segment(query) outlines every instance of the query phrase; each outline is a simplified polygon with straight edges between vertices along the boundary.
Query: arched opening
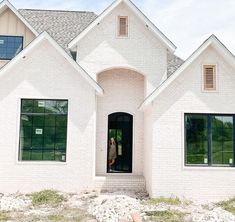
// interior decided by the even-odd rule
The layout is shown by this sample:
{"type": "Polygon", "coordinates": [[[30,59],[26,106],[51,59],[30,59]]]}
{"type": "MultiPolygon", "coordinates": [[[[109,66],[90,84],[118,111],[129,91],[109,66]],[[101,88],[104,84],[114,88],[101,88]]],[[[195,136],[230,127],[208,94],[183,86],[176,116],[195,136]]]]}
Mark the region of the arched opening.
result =
{"type": "MultiPolygon", "coordinates": [[[[123,137],[127,135],[126,131],[124,126],[129,122],[130,126],[128,131],[129,135],[128,138],[131,138],[131,149],[130,153],[123,155],[118,155],[118,146],[116,151],[117,155],[117,161],[115,160],[116,165],[114,171],[121,173],[131,173],[134,175],[140,175],[143,171],[143,163],[142,159],[143,155],[143,120],[144,122],[143,112],[138,110],[139,105],[144,101],[144,75],[132,70],[119,68],[117,69],[110,69],[98,74],[97,80],[99,84],[104,90],[104,95],[97,97],[96,134],[96,175],[104,175],[108,172],[108,150],[107,141],[110,139],[109,134],[110,129],[115,129],[112,131],[118,134],[118,129],[122,129],[124,133],[123,137]]],[[[121,148],[119,144],[119,153],[121,148]]]]}
{"type": "Polygon", "coordinates": [[[109,115],[108,118],[108,135],[107,150],[108,148],[107,157],[107,173],[132,173],[132,158],[133,136],[133,116],[127,113],[121,112],[117,112],[119,113],[114,113],[109,115]],[[114,138],[115,142],[114,146],[110,144],[111,138],[114,138]]]}

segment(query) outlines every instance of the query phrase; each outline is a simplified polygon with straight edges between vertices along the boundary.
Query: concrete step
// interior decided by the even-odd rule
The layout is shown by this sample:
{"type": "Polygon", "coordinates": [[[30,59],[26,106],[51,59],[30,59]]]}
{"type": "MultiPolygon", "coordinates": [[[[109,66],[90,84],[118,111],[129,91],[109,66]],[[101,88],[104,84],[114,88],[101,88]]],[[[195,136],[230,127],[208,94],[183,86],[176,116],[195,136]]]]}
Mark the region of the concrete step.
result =
{"type": "Polygon", "coordinates": [[[145,189],[145,179],[143,176],[135,175],[103,175],[101,176],[96,176],[95,179],[95,185],[96,189],[100,189],[102,191],[110,191],[125,190],[140,191],[144,191],[145,189]]]}

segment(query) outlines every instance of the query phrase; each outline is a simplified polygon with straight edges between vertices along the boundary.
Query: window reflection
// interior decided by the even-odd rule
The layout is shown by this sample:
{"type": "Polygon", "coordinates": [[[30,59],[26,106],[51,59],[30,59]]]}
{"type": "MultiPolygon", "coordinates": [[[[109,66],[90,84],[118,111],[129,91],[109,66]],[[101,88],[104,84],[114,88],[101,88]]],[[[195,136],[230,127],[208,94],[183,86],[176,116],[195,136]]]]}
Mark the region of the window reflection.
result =
{"type": "Polygon", "coordinates": [[[20,53],[20,52],[23,48],[23,37],[21,36],[4,36],[0,35],[0,59],[3,60],[9,60],[13,58],[18,54],[20,53]]]}

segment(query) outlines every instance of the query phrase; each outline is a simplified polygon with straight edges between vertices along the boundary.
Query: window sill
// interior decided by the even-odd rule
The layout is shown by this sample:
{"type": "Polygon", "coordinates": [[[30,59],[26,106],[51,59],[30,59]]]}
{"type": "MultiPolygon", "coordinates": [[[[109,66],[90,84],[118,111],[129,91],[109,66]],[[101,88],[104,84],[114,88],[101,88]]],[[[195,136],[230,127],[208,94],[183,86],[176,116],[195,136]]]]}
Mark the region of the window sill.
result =
{"type": "Polygon", "coordinates": [[[0,61],[11,61],[13,59],[4,59],[0,58],[0,61]]]}
{"type": "Polygon", "coordinates": [[[129,35],[125,36],[121,36],[117,35],[116,38],[119,39],[129,39],[130,38],[129,35]]]}
{"type": "Polygon", "coordinates": [[[200,165],[184,165],[183,168],[184,171],[196,171],[200,170],[201,172],[201,170],[206,171],[218,171],[216,170],[223,171],[229,171],[233,170],[233,171],[235,170],[235,166],[228,166],[230,165],[224,166],[216,166],[200,165]]]}
{"type": "Polygon", "coordinates": [[[49,165],[60,166],[67,165],[67,162],[60,162],[44,161],[17,161],[16,164],[19,165],[49,165]]]}
{"type": "Polygon", "coordinates": [[[219,91],[217,90],[204,90],[203,88],[202,93],[219,93],[219,91]]]}

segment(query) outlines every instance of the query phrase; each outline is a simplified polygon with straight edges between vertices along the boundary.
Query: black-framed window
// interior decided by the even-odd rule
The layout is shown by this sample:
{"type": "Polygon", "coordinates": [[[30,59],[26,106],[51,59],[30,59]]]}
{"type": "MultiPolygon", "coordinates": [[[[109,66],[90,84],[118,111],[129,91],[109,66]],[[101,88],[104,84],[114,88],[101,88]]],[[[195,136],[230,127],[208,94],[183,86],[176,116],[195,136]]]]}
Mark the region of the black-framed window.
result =
{"type": "Polygon", "coordinates": [[[19,156],[19,161],[58,161],[65,162],[66,160],[67,127],[68,101],[66,100],[49,100],[21,99],[21,116],[20,133],[19,156]]]}
{"type": "Polygon", "coordinates": [[[185,114],[185,165],[193,165],[216,166],[235,166],[234,156],[235,152],[234,139],[234,134],[235,130],[234,121],[235,115],[228,114],[185,114]]]}
{"type": "Polygon", "coordinates": [[[23,48],[23,37],[21,36],[8,36],[0,35],[0,60],[10,60],[16,56],[23,48]]]}

